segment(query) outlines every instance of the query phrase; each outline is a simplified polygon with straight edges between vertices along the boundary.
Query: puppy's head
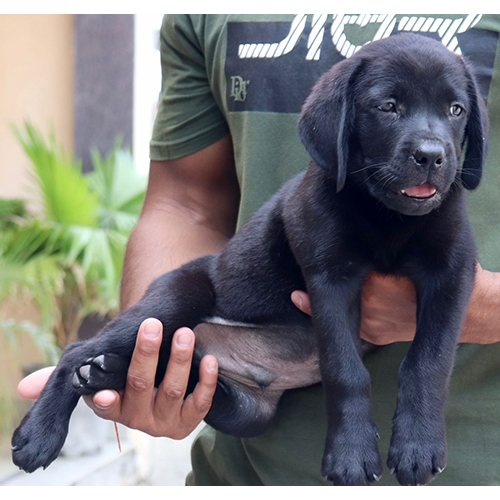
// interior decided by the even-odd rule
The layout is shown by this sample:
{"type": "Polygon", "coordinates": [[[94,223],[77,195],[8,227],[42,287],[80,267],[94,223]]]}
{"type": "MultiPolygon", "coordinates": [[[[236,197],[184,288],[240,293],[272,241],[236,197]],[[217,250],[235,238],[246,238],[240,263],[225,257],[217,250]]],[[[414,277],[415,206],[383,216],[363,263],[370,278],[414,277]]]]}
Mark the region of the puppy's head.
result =
{"type": "Polygon", "coordinates": [[[301,139],[315,163],[335,176],[338,192],[348,183],[365,190],[389,208],[408,215],[424,215],[437,207],[445,198],[454,183],[473,190],[478,186],[486,156],[487,114],[474,77],[464,60],[447,49],[439,42],[423,36],[406,34],[371,43],[350,58],[336,65],[319,80],[305,104],[299,124],[299,132],[301,139]],[[466,152],[462,165],[460,158],[465,144],[466,152]]]}

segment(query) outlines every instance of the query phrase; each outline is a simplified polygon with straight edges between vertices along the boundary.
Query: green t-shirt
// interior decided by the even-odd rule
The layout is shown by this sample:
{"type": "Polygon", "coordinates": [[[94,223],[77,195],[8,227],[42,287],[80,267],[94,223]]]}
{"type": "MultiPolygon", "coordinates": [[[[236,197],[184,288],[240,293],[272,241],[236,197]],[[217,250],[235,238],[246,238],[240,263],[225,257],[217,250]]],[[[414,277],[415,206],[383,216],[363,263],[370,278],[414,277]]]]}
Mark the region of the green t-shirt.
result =
{"type": "MultiPolygon", "coordinates": [[[[496,15],[382,15],[169,15],[165,16],[160,36],[163,84],[150,150],[153,160],[176,159],[200,150],[230,133],[234,144],[235,162],[241,190],[239,227],[291,177],[307,167],[309,158],[298,138],[297,127],[301,106],[316,80],[335,63],[350,55],[365,43],[400,32],[412,31],[436,38],[474,63],[482,92],[487,101],[490,114],[490,152],[482,187],[469,196],[470,213],[480,252],[480,261],[485,269],[500,272],[500,170],[497,164],[500,153],[500,62],[497,56],[500,27],[500,16],[496,15]]],[[[321,385],[286,392],[281,402],[276,424],[262,436],[241,440],[216,432],[207,426],[197,438],[192,451],[193,472],[188,476],[188,485],[323,485],[320,469],[326,431],[326,415],[321,385]]],[[[449,456],[447,469],[431,484],[440,485],[500,485],[500,343],[486,346],[463,344],[459,347],[447,415],[449,456]]],[[[408,347],[406,342],[379,348],[364,359],[372,378],[372,401],[375,421],[379,428],[381,457],[386,458],[397,394],[397,372],[408,347]]],[[[398,484],[386,470],[379,485],[398,484]]]]}

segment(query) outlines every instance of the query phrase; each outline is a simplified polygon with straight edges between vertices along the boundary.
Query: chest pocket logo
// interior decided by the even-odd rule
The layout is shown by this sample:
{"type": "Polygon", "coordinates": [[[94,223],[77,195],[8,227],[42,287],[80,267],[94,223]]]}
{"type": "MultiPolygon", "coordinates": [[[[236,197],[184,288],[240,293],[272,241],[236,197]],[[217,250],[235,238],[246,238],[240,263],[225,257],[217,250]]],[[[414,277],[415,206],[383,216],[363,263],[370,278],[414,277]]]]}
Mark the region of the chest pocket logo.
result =
{"type": "Polygon", "coordinates": [[[231,76],[231,88],[230,95],[234,100],[238,102],[245,102],[247,95],[247,86],[250,82],[249,80],[245,80],[240,76],[231,76]]]}

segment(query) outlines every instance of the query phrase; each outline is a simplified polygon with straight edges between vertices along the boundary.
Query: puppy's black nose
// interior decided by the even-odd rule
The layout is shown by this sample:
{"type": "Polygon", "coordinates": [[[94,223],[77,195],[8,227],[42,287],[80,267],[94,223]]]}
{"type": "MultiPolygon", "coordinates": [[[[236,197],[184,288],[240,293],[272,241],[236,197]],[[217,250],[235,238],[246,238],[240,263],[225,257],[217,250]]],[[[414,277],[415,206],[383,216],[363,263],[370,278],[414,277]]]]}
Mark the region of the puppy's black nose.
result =
{"type": "Polygon", "coordinates": [[[421,144],[413,154],[413,159],[417,165],[421,167],[426,169],[433,168],[438,169],[442,167],[445,161],[445,151],[443,146],[439,144],[427,142],[421,144]]]}

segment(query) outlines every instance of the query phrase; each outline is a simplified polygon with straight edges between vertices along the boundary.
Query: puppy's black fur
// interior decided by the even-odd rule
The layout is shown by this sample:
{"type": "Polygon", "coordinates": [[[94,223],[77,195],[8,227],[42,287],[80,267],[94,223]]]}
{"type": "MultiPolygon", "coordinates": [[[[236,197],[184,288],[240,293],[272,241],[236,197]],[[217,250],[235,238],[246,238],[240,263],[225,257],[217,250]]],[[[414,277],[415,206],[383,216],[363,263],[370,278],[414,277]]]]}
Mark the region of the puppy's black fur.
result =
{"type": "Polygon", "coordinates": [[[258,435],[271,425],[280,396],[287,389],[322,381],[326,394],[329,425],[322,468],[323,476],[339,485],[366,485],[381,475],[382,469],[370,407],[370,378],[360,356],[360,309],[362,284],[369,271],[409,277],[416,287],[418,303],[416,337],[400,369],[400,387],[388,461],[401,484],[425,484],[446,466],[446,446],[444,416],[448,382],[475,275],[476,257],[474,240],[465,209],[464,189],[474,189],[479,183],[486,154],[487,117],[473,75],[465,62],[438,42],[418,35],[400,35],[369,44],[322,76],[304,106],[299,128],[300,136],[313,160],[308,170],[291,180],[237,233],[220,255],[200,258],[156,279],[140,302],[107,325],[96,338],[69,346],[39,399],[16,430],[12,441],[14,462],[28,472],[48,465],[57,457],[65,439],[70,415],[79,397],[105,388],[122,389],[140,323],[148,317],[157,317],[164,325],[164,339],[156,383],[161,382],[169,354],[172,333],[181,326],[196,327],[197,345],[188,393],[196,383],[200,358],[208,352],[219,357],[220,373],[215,399],[206,421],[220,431],[240,436],[258,435]],[[289,295],[296,289],[306,289],[311,299],[313,321],[293,306],[289,295]],[[238,322],[238,326],[205,325],[216,317],[238,322]],[[467,149],[462,167],[459,162],[465,142],[467,149]]]}

